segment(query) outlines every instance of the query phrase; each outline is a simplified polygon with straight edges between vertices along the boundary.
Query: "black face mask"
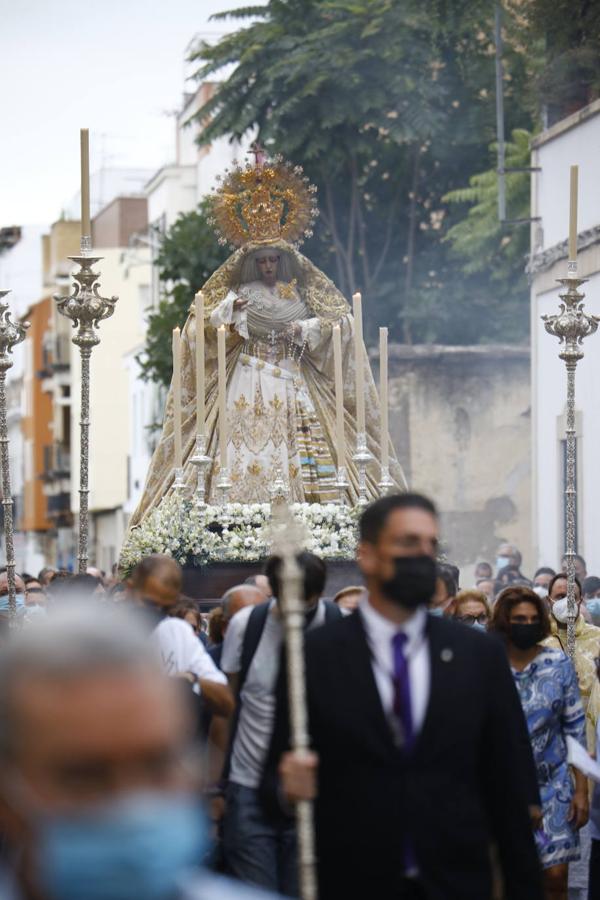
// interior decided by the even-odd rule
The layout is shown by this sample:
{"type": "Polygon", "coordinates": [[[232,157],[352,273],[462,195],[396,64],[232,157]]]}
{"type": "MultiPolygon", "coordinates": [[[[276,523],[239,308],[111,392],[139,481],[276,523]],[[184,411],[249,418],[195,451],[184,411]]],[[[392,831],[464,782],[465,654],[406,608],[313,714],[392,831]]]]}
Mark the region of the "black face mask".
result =
{"type": "Polygon", "coordinates": [[[394,559],[395,572],[392,578],[382,582],[380,586],[382,591],[389,600],[406,609],[415,609],[419,606],[427,604],[435,593],[437,576],[435,560],[427,555],[418,556],[398,557],[394,559]]]}
{"type": "Polygon", "coordinates": [[[542,627],[541,623],[533,623],[529,624],[521,623],[510,624],[509,637],[511,641],[518,649],[525,650],[531,649],[543,639],[542,627]]]}

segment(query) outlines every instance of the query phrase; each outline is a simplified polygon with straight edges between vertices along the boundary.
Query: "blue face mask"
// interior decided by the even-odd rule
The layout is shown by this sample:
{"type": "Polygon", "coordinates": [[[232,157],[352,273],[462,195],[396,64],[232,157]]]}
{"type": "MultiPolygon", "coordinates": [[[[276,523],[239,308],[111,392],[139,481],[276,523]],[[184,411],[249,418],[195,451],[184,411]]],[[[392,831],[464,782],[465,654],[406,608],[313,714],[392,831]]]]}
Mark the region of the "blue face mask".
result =
{"type": "Polygon", "coordinates": [[[585,601],[585,604],[590,614],[594,618],[600,618],[600,598],[594,597],[595,598],[590,598],[585,601]]]}
{"type": "Polygon", "coordinates": [[[476,621],[470,626],[477,630],[479,630],[485,632],[487,629],[485,624],[476,621]]]}
{"type": "MultiPolygon", "coordinates": [[[[25,606],[25,595],[22,593],[16,593],[15,598],[17,615],[21,614],[24,610],[25,606]]],[[[0,612],[9,613],[9,596],[8,594],[0,596],[0,612]]]]}
{"type": "Polygon", "coordinates": [[[171,900],[185,871],[200,865],[207,848],[207,829],[204,815],[197,803],[185,796],[153,792],[132,794],[93,811],[50,816],[41,821],[38,860],[38,880],[44,894],[54,900],[171,900]]]}
{"type": "Polygon", "coordinates": [[[445,609],[441,606],[437,606],[439,607],[431,608],[429,611],[430,615],[437,617],[443,617],[445,609]]]}

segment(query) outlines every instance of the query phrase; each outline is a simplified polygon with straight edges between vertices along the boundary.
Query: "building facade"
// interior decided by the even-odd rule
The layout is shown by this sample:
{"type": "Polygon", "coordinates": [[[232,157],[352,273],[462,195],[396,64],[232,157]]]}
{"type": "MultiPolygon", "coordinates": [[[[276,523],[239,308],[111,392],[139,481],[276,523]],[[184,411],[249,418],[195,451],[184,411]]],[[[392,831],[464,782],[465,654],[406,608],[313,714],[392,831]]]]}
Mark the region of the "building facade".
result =
{"type": "MultiPolygon", "coordinates": [[[[16,346],[12,352],[13,365],[7,374],[7,416],[12,495],[14,502],[15,535],[14,540],[16,562],[19,570],[36,572],[40,561],[44,559],[46,523],[37,518],[40,529],[29,530],[30,514],[28,488],[34,463],[31,440],[24,427],[30,413],[29,378],[32,341],[31,334],[37,323],[32,321],[26,342],[16,346]]],[[[39,294],[42,277],[42,254],[41,237],[45,229],[42,225],[26,225],[0,229],[0,288],[11,290],[5,300],[15,320],[31,320],[30,305],[39,294]]],[[[38,495],[42,486],[38,483],[38,495]]]]}

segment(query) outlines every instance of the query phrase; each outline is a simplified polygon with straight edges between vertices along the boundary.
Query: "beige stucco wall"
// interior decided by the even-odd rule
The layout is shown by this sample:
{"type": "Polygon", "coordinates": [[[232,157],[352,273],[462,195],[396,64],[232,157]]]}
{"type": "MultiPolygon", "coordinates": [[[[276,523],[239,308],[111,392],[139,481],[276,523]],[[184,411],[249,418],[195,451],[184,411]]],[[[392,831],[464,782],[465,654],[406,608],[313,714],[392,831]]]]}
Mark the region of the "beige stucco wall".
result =
{"type": "Polygon", "coordinates": [[[442,513],[443,534],[449,559],[462,567],[468,580],[469,566],[482,557],[493,562],[499,542],[506,540],[517,543],[524,556],[524,571],[528,572],[532,564],[530,530],[530,460],[531,446],[530,423],[530,370],[528,349],[498,346],[454,347],[397,345],[390,347],[390,431],[411,488],[425,492],[436,501],[442,513]]]}

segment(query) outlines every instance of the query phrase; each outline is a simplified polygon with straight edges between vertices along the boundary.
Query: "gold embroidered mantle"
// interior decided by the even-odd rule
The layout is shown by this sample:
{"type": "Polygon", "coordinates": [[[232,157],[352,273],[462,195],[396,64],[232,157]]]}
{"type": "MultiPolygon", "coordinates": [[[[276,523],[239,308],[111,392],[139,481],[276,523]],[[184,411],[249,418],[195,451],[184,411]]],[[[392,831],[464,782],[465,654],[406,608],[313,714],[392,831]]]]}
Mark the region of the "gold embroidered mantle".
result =
{"type": "MultiPolygon", "coordinates": [[[[285,447],[283,476],[289,481],[292,500],[327,502],[330,485],[318,484],[314,471],[326,472],[338,463],[335,445],[335,395],[331,326],[337,322],[341,328],[347,457],[345,461],[349,483],[348,497],[355,504],[358,494],[358,472],[351,458],[356,445],[354,348],[353,344],[354,323],[346,301],[330,280],[296,249],[282,241],[274,241],[273,248],[287,253],[293,264],[293,278],[289,286],[279,286],[281,303],[301,298],[305,319],[315,323],[313,339],[304,344],[296,375],[286,369],[276,374],[278,367],[247,353],[248,343],[232,325],[227,336],[227,379],[230,438],[228,457],[234,483],[244,480],[244,502],[269,500],[268,488],[273,480],[273,466],[281,465],[282,457],[273,458],[273,449],[285,447]],[[253,447],[257,459],[239,461],[231,448],[253,447]],[[318,456],[312,475],[298,471],[298,460],[318,456]],[[250,389],[249,370],[261,364],[265,367],[258,382],[253,369],[253,384],[259,383],[261,396],[256,397],[256,387],[250,389]],[[257,409],[266,402],[269,413],[257,416],[257,409]],[[285,388],[277,387],[275,379],[285,382],[285,388]],[[259,459],[261,445],[265,456],[259,459]],[[303,447],[303,435],[309,436],[303,447]]],[[[206,424],[209,456],[218,456],[216,333],[211,321],[219,307],[223,308],[230,292],[239,294],[241,269],[246,257],[258,248],[252,243],[234,252],[205,284],[206,424]]],[[[193,306],[182,333],[182,414],[184,478],[191,491],[195,488],[196,470],[189,460],[193,453],[196,435],[195,370],[195,316],[193,306]]],[[[151,462],[142,498],[131,520],[133,527],[170,491],[173,475],[173,405],[171,388],[167,400],[162,435],[151,462]]],[[[380,456],[380,428],[378,396],[368,362],[365,375],[367,444],[377,461],[380,456]]],[[[390,443],[390,472],[399,490],[407,485],[390,443]]],[[[368,493],[375,499],[380,468],[376,461],[367,471],[368,493]]],[[[212,496],[212,474],[207,488],[212,496]]]]}

